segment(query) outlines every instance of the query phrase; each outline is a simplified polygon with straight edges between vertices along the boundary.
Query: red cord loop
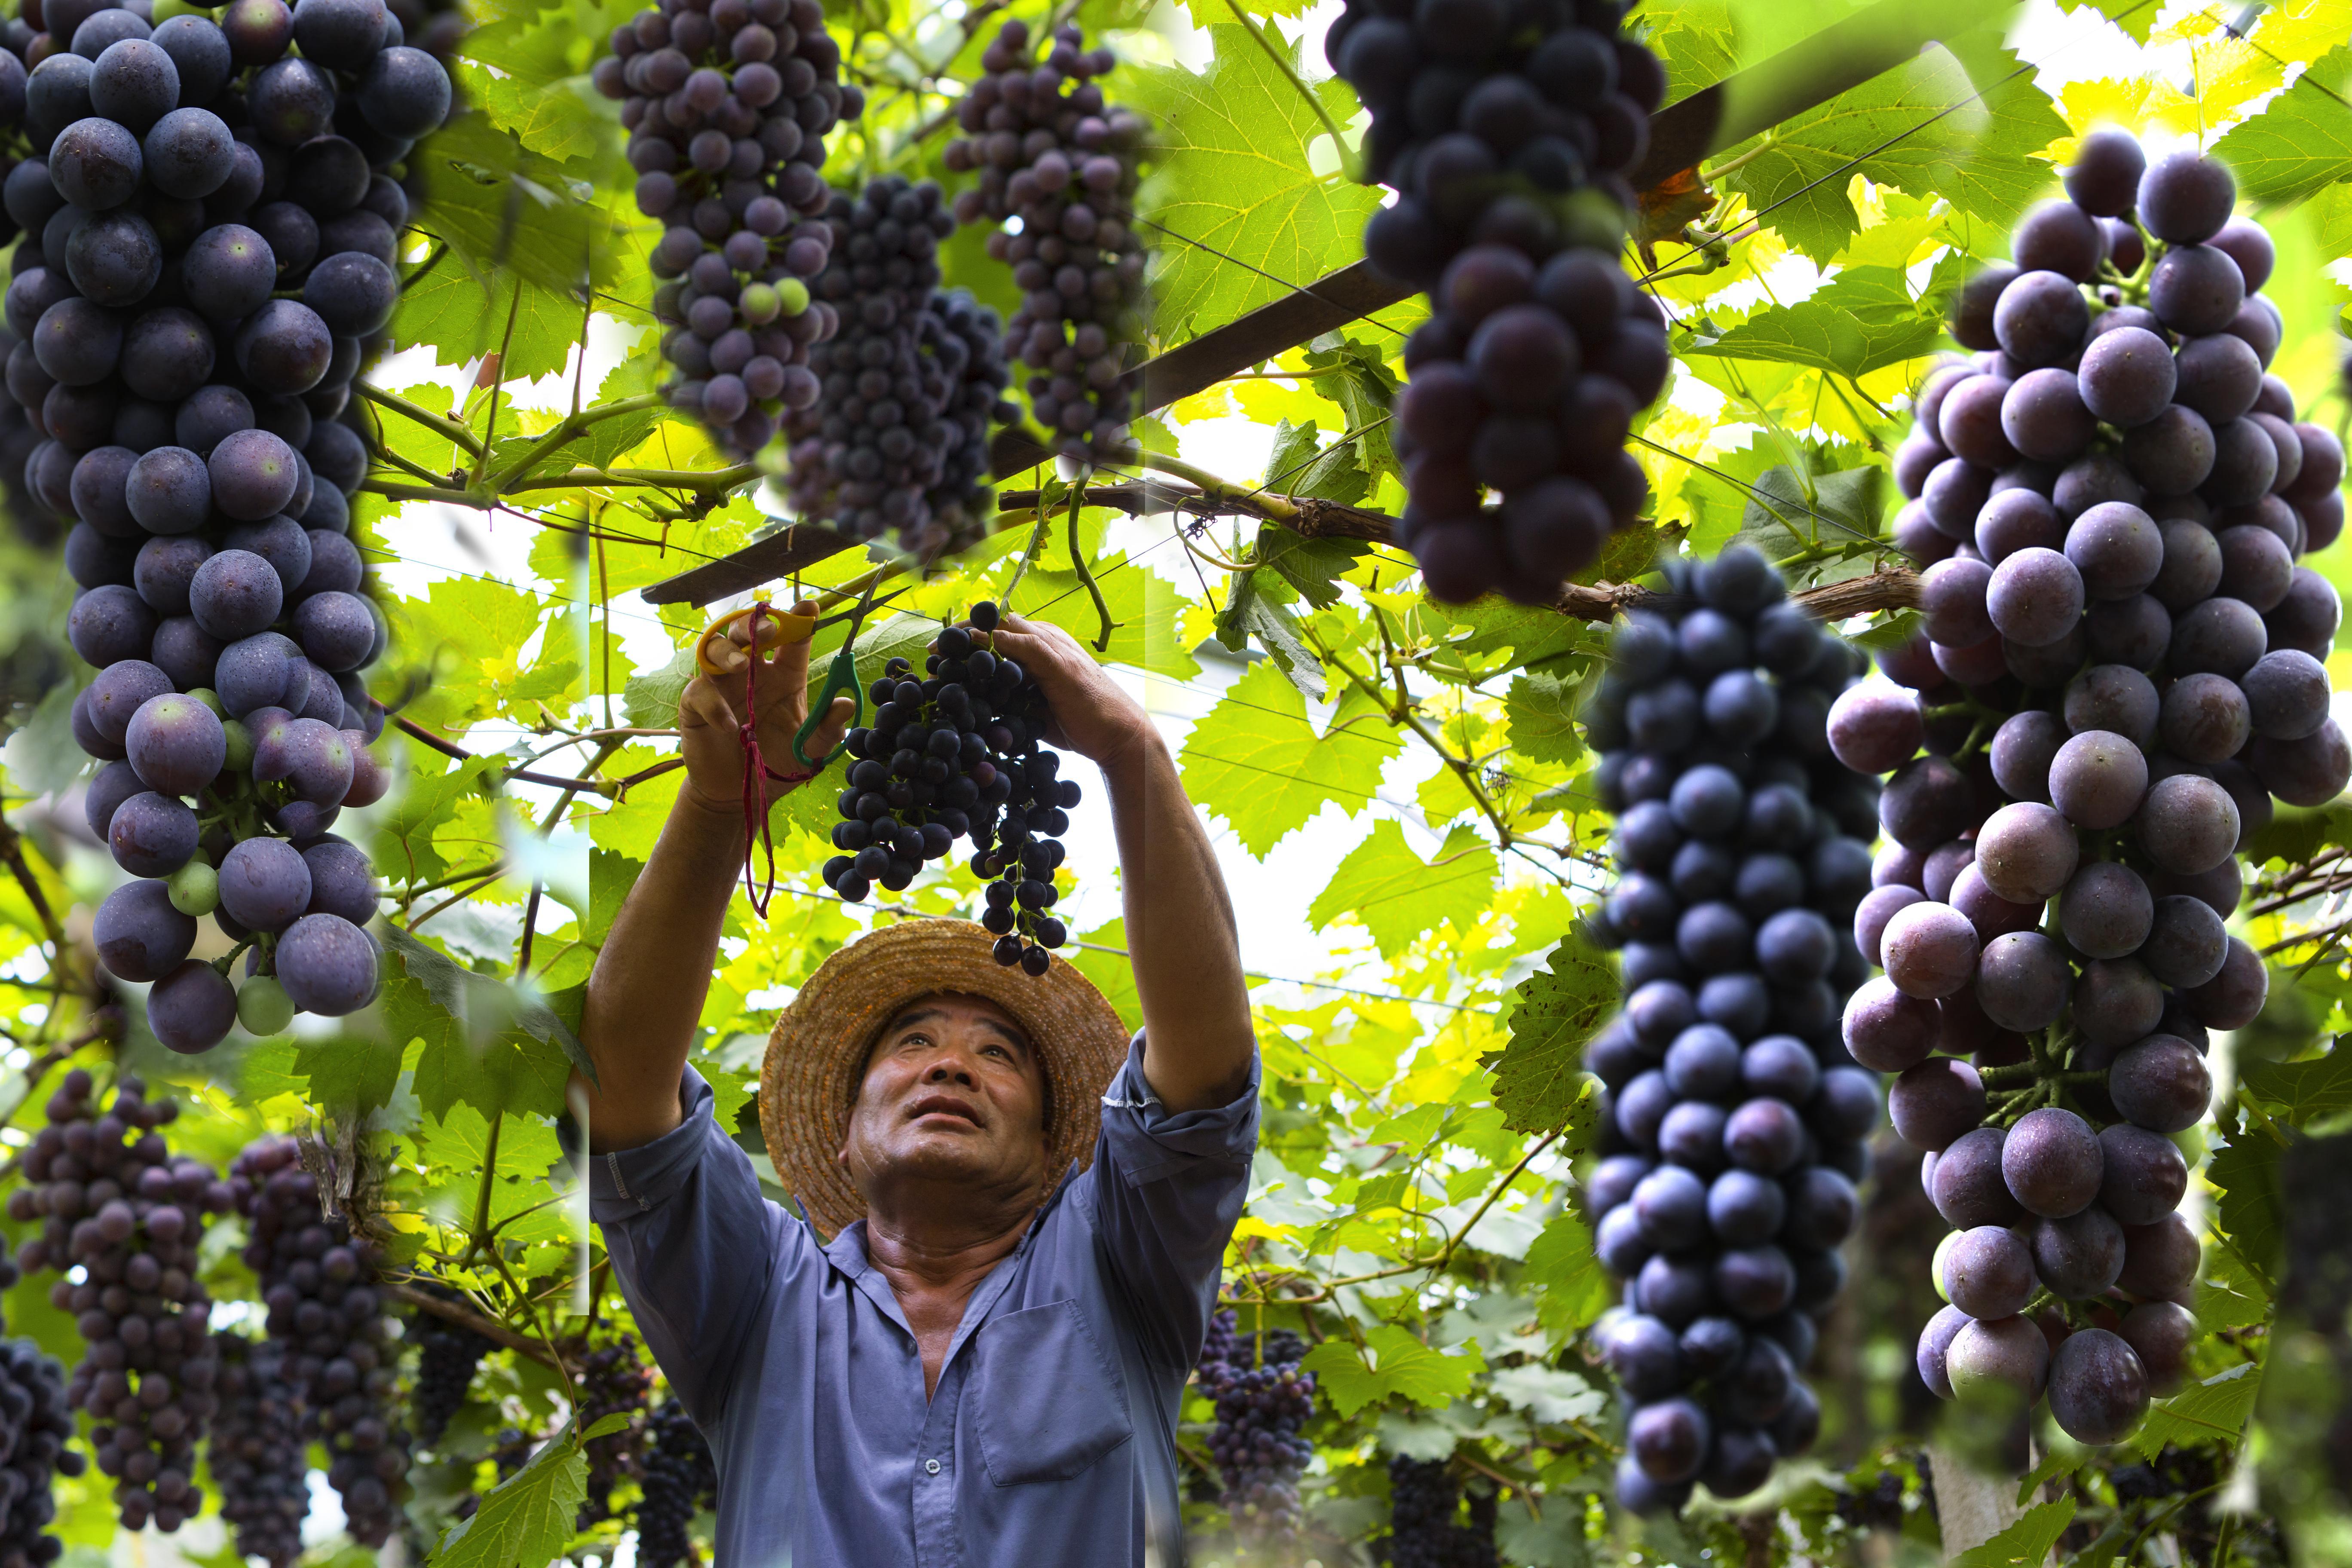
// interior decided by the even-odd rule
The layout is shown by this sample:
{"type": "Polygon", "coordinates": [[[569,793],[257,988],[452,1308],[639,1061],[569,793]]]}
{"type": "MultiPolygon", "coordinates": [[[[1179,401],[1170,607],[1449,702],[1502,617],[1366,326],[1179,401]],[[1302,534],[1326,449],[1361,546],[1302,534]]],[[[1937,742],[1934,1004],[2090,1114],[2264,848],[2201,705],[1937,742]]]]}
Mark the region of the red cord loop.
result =
{"type": "Polygon", "coordinates": [[[775,889],[776,877],[765,783],[768,779],[793,786],[814,776],[814,773],[781,773],[766,764],[757,735],[756,688],[761,668],[759,636],[761,616],[778,615],[766,601],[754,604],[747,621],[749,641],[743,722],[739,727],[739,741],[745,755],[741,797],[747,836],[744,868],[744,889],[757,914],[765,920],[775,889]],[[766,851],[767,871],[764,892],[754,885],[754,842],[766,851]]]}

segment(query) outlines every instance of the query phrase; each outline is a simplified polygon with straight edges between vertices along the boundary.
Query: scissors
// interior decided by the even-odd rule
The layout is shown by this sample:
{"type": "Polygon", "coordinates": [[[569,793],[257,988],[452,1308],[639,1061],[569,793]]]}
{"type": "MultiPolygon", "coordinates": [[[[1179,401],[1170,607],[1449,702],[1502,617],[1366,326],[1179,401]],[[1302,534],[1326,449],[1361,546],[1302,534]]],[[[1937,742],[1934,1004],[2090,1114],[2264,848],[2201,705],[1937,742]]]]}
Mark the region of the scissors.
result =
{"type": "Polygon", "coordinates": [[[856,668],[856,639],[869,612],[903,595],[907,588],[877,597],[879,578],[869,581],[854,608],[824,618],[779,611],[767,600],[759,600],[722,616],[701,634],[696,644],[696,664],[704,674],[715,677],[742,671],[756,653],[809,640],[818,630],[847,622],[850,630],[829,665],[824,687],[810,702],[807,717],[793,741],[795,760],[813,770],[821,769],[833,754],[812,759],[803,749],[838,694],[850,694],[854,703],[853,724],[863,718],[864,694],[856,668]],[[747,647],[729,636],[737,622],[751,619],[751,646],[747,647]]]}

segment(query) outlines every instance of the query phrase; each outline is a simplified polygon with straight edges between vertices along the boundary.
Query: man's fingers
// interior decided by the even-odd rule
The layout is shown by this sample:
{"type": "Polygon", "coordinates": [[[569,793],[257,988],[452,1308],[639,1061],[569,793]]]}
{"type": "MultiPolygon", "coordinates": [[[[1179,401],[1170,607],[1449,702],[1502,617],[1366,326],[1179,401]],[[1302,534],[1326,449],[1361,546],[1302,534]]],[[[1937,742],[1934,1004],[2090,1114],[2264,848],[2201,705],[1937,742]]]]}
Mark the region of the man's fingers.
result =
{"type": "Polygon", "coordinates": [[[824,714],[811,740],[803,749],[814,757],[824,757],[839,745],[851,725],[856,709],[849,697],[844,695],[835,697],[824,714]]]}
{"type": "Polygon", "coordinates": [[[709,678],[698,676],[688,683],[680,697],[680,728],[688,730],[707,725],[732,731],[738,727],[738,721],[727,697],[709,678]]]}

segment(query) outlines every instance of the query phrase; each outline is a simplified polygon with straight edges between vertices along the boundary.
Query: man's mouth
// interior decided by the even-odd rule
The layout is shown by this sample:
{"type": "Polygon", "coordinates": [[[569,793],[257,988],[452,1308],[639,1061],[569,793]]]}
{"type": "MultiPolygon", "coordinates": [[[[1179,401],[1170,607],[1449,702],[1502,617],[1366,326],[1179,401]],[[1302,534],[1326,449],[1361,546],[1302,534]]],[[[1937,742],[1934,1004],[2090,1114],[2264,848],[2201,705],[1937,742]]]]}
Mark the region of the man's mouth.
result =
{"type": "Polygon", "coordinates": [[[981,1126],[980,1117],[968,1103],[953,1097],[942,1095],[932,1095],[918,1100],[908,1109],[908,1121],[919,1121],[935,1115],[959,1119],[975,1127],[981,1126]]]}

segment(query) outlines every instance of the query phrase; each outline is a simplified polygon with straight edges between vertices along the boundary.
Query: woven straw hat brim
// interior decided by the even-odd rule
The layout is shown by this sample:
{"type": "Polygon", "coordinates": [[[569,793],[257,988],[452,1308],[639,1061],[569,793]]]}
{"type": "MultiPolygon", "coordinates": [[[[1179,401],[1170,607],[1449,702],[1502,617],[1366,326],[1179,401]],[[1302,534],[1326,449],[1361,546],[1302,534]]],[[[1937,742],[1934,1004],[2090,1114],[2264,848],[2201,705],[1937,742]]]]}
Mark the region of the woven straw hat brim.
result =
{"type": "Polygon", "coordinates": [[[1025,1032],[1044,1068],[1051,1101],[1046,1168],[1054,1179],[1091,1161],[1100,1125],[1100,1099],[1129,1052],[1127,1026],[1097,988],[1068,963],[1056,959],[1043,977],[995,963],[992,936],[974,922],[927,918],[886,926],[843,946],[826,959],[776,1021],[764,1059],[759,1100],[761,1131],[779,1178],[824,1235],[832,1237],[866,1214],[866,1203],[837,1158],[866,1062],[876,1037],[905,1006],[924,996],[953,993],[984,998],[1003,1008],[1025,1032]]]}

